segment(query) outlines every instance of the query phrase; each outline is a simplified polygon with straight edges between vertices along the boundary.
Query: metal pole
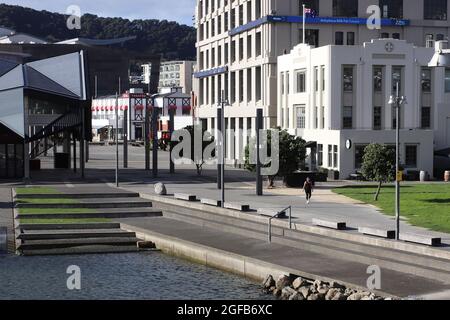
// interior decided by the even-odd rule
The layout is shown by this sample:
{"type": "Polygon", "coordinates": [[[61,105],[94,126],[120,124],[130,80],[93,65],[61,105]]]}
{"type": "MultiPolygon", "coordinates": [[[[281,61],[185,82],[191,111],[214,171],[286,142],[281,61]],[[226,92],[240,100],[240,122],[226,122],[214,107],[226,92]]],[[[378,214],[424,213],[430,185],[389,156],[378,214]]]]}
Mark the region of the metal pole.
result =
{"type": "Polygon", "coordinates": [[[158,116],[158,109],[160,108],[153,107],[152,118],[152,128],[153,138],[152,149],[153,163],[152,167],[153,171],[153,177],[156,178],[158,174],[158,128],[157,124],[158,116]]]}
{"type": "Polygon", "coordinates": [[[263,195],[263,183],[261,173],[260,151],[260,143],[261,145],[260,136],[260,130],[262,130],[263,110],[260,108],[257,109],[256,128],[256,149],[257,147],[256,154],[256,193],[259,197],[263,195]]]}
{"type": "Polygon", "coordinates": [[[116,92],[116,104],[115,108],[116,122],[116,133],[115,137],[116,141],[116,171],[115,173],[116,187],[119,187],[119,180],[118,176],[119,168],[119,145],[118,141],[119,137],[118,131],[119,132],[118,110],[118,95],[116,92]]]}
{"type": "MultiPolygon", "coordinates": [[[[217,132],[218,138],[217,136],[218,150],[217,150],[220,154],[220,145],[222,142],[221,138],[222,130],[222,110],[223,112],[221,105],[217,108],[217,132]]],[[[222,178],[221,160],[220,159],[221,155],[219,154],[217,158],[218,159],[217,172],[217,188],[220,190],[222,186],[221,178],[222,178]]]]}
{"type": "Polygon", "coordinates": [[[400,109],[399,82],[397,82],[396,95],[396,199],[395,197],[396,203],[396,239],[399,240],[400,238],[400,182],[398,177],[400,169],[400,135],[400,118],[399,120],[400,113],[400,109]]]}
{"type": "Polygon", "coordinates": [[[75,129],[72,133],[73,145],[73,170],[75,174],[77,171],[76,148],[76,140],[75,129]]]}
{"type": "MultiPolygon", "coordinates": [[[[176,110],[170,109],[169,110],[169,136],[172,137],[174,130],[174,119],[176,110]]],[[[170,157],[169,161],[170,165],[170,172],[171,174],[175,173],[175,165],[172,158],[173,145],[171,141],[169,141],[169,145],[170,157]]]]}
{"type": "Polygon", "coordinates": [[[225,126],[225,101],[226,100],[222,99],[221,104],[222,112],[222,116],[221,120],[222,124],[222,133],[221,154],[221,162],[222,160],[221,169],[221,205],[223,209],[225,206],[225,180],[224,182],[225,176],[225,157],[226,135],[227,129],[225,126]]]}
{"type": "Polygon", "coordinates": [[[305,29],[306,22],[305,24],[306,17],[305,10],[305,4],[302,4],[303,12],[303,44],[307,43],[306,42],[305,37],[306,34],[305,29]]]}
{"type": "Polygon", "coordinates": [[[123,120],[123,165],[124,168],[128,168],[128,117],[127,110],[123,110],[123,115],[124,113],[123,120]]]}
{"type": "Polygon", "coordinates": [[[145,128],[144,132],[145,136],[144,138],[145,144],[145,170],[149,171],[150,169],[150,120],[149,103],[151,98],[148,98],[147,103],[147,105],[145,111],[145,128]]]}
{"type": "Polygon", "coordinates": [[[84,178],[85,176],[85,161],[86,163],[85,156],[86,158],[85,151],[85,146],[86,140],[85,129],[86,131],[85,124],[86,115],[85,112],[85,108],[84,104],[81,111],[82,123],[81,127],[80,144],[80,163],[81,177],[84,178]]]}

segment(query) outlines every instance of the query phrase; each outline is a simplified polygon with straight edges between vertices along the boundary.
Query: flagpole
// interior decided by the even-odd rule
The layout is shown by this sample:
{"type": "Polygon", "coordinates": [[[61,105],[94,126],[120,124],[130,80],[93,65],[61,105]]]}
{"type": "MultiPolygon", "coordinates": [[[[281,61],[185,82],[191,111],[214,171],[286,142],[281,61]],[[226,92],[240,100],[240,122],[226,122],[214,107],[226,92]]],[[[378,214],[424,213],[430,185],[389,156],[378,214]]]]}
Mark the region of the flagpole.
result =
{"type": "Polygon", "coordinates": [[[306,18],[305,11],[305,4],[302,4],[303,10],[303,44],[307,43],[305,41],[305,22],[306,18]]]}

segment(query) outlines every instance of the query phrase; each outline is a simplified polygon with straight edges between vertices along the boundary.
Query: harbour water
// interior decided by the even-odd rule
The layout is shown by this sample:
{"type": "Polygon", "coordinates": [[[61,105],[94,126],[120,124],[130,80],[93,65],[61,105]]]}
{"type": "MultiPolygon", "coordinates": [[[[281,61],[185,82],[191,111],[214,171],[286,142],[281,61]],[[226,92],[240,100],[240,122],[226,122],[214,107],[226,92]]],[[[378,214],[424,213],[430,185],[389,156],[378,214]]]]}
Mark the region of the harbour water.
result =
{"type": "Polygon", "coordinates": [[[39,300],[56,299],[70,300],[75,299],[212,299],[267,299],[272,297],[263,294],[258,284],[241,277],[204,266],[189,262],[157,252],[142,252],[141,253],[62,256],[47,256],[25,257],[9,255],[0,255],[0,299],[35,299],[39,300]],[[68,290],[67,281],[70,276],[67,272],[68,266],[76,266],[80,268],[81,290],[68,290]]]}

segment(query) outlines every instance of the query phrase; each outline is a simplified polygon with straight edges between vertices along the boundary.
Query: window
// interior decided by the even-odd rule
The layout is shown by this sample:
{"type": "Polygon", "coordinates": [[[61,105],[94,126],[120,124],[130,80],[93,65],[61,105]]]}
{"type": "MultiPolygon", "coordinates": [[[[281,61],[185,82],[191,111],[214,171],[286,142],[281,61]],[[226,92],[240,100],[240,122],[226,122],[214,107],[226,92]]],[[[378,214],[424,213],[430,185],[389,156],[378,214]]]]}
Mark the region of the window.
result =
{"type": "Polygon", "coordinates": [[[247,4],[247,9],[246,7],[247,13],[247,23],[248,23],[252,21],[252,1],[248,1],[247,4]]]}
{"type": "Polygon", "coordinates": [[[383,39],[388,39],[389,37],[389,33],[386,33],[384,32],[380,34],[380,38],[383,39]]]}
{"type": "Polygon", "coordinates": [[[376,92],[380,92],[382,91],[383,77],[383,71],[382,67],[374,67],[373,72],[374,90],[376,92]]]}
{"type": "Polygon", "coordinates": [[[255,53],[257,57],[260,56],[261,56],[262,50],[262,45],[261,40],[262,42],[261,36],[261,32],[257,32],[256,34],[255,45],[255,53]]]}
{"type": "Polygon", "coordinates": [[[335,45],[343,45],[344,43],[344,33],[339,31],[337,32],[335,32],[335,45]]]}
{"type": "Polygon", "coordinates": [[[447,20],[447,0],[428,0],[424,1],[424,19],[429,20],[447,20]]]}
{"type": "Polygon", "coordinates": [[[289,94],[290,94],[290,73],[288,72],[286,72],[286,93],[289,94]]]}
{"type": "Polygon", "coordinates": [[[325,125],[325,107],[322,106],[321,109],[322,114],[321,123],[321,129],[324,129],[325,125]]]}
{"type": "Polygon", "coordinates": [[[357,17],[358,15],[358,0],[333,0],[333,16],[336,17],[357,17]]]}
{"type": "Polygon", "coordinates": [[[314,109],[314,115],[315,119],[314,126],[315,129],[318,129],[319,121],[318,116],[319,118],[319,109],[320,108],[316,107],[314,109]]]}
{"type": "Polygon", "coordinates": [[[445,40],[445,35],[443,34],[436,34],[436,41],[441,41],[445,40]]]}
{"type": "Polygon", "coordinates": [[[304,129],[306,125],[306,110],[305,105],[299,105],[301,106],[296,105],[295,107],[296,113],[296,122],[297,128],[304,129]]]}
{"type": "Polygon", "coordinates": [[[429,107],[422,107],[421,110],[421,128],[423,129],[427,129],[431,128],[431,108],[429,107]]]}
{"type": "Polygon", "coordinates": [[[261,18],[262,13],[261,6],[261,1],[256,1],[255,6],[255,19],[257,19],[261,18]]]}
{"type": "Polygon", "coordinates": [[[239,40],[239,61],[243,60],[244,56],[244,40],[245,39],[241,38],[239,40]]]}
{"type": "Polygon", "coordinates": [[[402,67],[393,67],[392,70],[392,93],[395,94],[397,90],[397,86],[400,93],[402,93],[402,67]]]}
{"type": "Polygon", "coordinates": [[[400,40],[400,33],[393,33],[392,36],[393,40],[394,39],[400,40]]]}
{"type": "Polygon", "coordinates": [[[333,167],[333,147],[332,145],[328,145],[328,167],[333,167]]]}
{"type": "Polygon", "coordinates": [[[403,0],[380,0],[379,3],[380,7],[382,11],[382,17],[385,18],[389,18],[402,19],[403,17],[403,0]]]}
{"type": "Polygon", "coordinates": [[[448,93],[450,92],[450,68],[446,68],[445,73],[445,92],[448,93]]]}
{"type": "Polygon", "coordinates": [[[299,0],[299,16],[302,16],[303,14],[303,9],[302,5],[305,4],[305,6],[307,9],[311,9],[312,12],[311,12],[310,16],[319,16],[319,0],[299,0]]]}
{"type": "Polygon", "coordinates": [[[323,65],[321,68],[322,87],[322,91],[325,91],[325,68],[323,65]]]}
{"type": "Polygon", "coordinates": [[[233,64],[236,60],[236,42],[234,39],[231,43],[231,61],[233,64]]]}
{"type": "Polygon", "coordinates": [[[301,93],[306,92],[306,72],[304,71],[296,71],[296,77],[295,75],[296,83],[296,93],[301,93]]]}
{"type": "Polygon", "coordinates": [[[243,5],[240,5],[239,8],[239,24],[240,26],[244,24],[244,10],[243,5]]]}
{"type": "MultiPolygon", "coordinates": [[[[306,29],[305,32],[305,43],[309,45],[314,47],[318,47],[319,45],[319,30],[311,29],[306,29]]],[[[303,31],[304,30],[300,29],[300,43],[303,43],[303,31]]]]}
{"type": "Polygon", "coordinates": [[[222,32],[222,16],[220,16],[222,15],[218,16],[218,34],[221,34],[222,32]]]}
{"type": "Polygon", "coordinates": [[[382,128],[382,107],[378,106],[375,106],[373,112],[373,129],[376,130],[381,130],[382,128]]]}
{"type": "Polygon", "coordinates": [[[338,147],[339,146],[335,145],[333,147],[333,167],[336,168],[339,166],[338,159],[338,147]]]}
{"type": "Polygon", "coordinates": [[[236,26],[236,9],[237,8],[231,10],[230,22],[232,24],[230,25],[231,29],[234,29],[236,26]]]}
{"type": "Polygon", "coordinates": [[[347,45],[355,45],[355,33],[353,32],[347,32],[347,45]]]}
{"type": "Polygon", "coordinates": [[[318,144],[318,166],[323,166],[323,144],[318,144]]]}
{"type": "Polygon", "coordinates": [[[344,92],[352,92],[353,90],[353,67],[344,67],[343,72],[343,82],[344,92]]]}
{"type": "Polygon", "coordinates": [[[236,100],[236,72],[231,72],[231,76],[230,83],[231,81],[230,101],[232,105],[236,100]]]}
{"type": "Polygon", "coordinates": [[[367,145],[356,145],[355,148],[355,169],[361,169],[363,163],[363,159],[365,151],[365,149],[367,145]]]}
{"type": "Polygon", "coordinates": [[[415,145],[406,145],[405,150],[405,167],[410,168],[417,168],[417,146],[415,145]]]}
{"type": "Polygon", "coordinates": [[[421,84],[422,92],[431,92],[431,69],[427,68],[422,68],[421,73],[421,84]]]}
{"type": "Polygon", "coordinates": [[[224,60],[225,64],[229,63],[229,44],[227,43],[225,43],[224,50],[224,60]]]}
{"type": "Polygon", "coordinates": [[[248,69],[247,70],[247,100],[249,103],[252,99],[252,69],[250,68],[248,69]]]}
{"type": "Polygon", "coordinates": [[[281,94],[284,95],[285,93],[285,74],[283,73],[281,73],[281,94]]]}
{"type": "Polygon", "coordinates": [[[223,65],[222,56],[222,47],[220,46],[218,46],[218,57],[217,61],[218,59],[218,64],[219,66],[223,65]]]}
{"type": "Polygon", "coordinates": [[[260,67],[256,67],[255,72],[255,88],[256,96],[255,94],[256,101],[262,100],[261,99],[261,89],[262,85],[261,81],[262,81],[261,67],[259,66],[260,67]]]}
{"type": "Polygon", "coordinates": [[[432,34],[426,34],[425,39],[425,44],[427,48],[433,48],[434,46],[434,35],[432,34]]]}
{"type": "Polygon", "coordinates": [[[252,37],[250,34],[247,38],[247,59],[250,59],[252,56],[252,37]]]}
{"type": "Polygon", "coordinates": [[[239,73],[239,102],[243,102],[244,100],[244,70],[240,70],[239,73]]]}
{"type": "Polygon", "coordinates": [[[315,86],[315,90],[316,92],[319,91],[319,76],[318,67],[315,67],[314,70],[314,76],[315,86]]]}
{"type": "Polygon", "coordinates": [[[353,125],[353,107],[351,106],[344,106],[343,109],[343,129],[352,129],[353,125]]]}

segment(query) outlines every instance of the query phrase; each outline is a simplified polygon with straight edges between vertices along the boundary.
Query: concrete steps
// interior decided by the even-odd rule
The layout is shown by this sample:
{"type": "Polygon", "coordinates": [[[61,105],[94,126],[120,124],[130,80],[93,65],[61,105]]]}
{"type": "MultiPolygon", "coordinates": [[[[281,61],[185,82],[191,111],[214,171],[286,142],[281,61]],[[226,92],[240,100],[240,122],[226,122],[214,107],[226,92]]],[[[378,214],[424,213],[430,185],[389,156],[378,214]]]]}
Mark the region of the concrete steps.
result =
{"type": "Polygon", "coordinates": [[[24,241],[18,246],[18,250],[48,249],[75,247],[90,246],[97,245],[120,246],[126,246],[135,245],[139,239],[135,237],[107,237],[103,238],[95,237],[93,238],[71,238],[57,239],[35,240],[28,240],[24,241]]]}
{"type": "Polygon", "coordinates": [[[158,217],[162,216],[162,211],[152,208],[152,202],[139,197],[138,193],[116,191],[112,192],[100,192],[93,190],[95,192],[77,190],[77,192],[57,194],[38,194],[16,195],[14,208],[16,223],[16,253],[24,255],[73,254],[123,252],[137,251],[139,240],[135,233],[121,230],[120,223],[78,223],[56,224],[47,223],[41,224],[20,224],[21,219],[79,219],[102,218],[108,219],[145,218],[158,217]],[[45,212],[30,214],[20,212],[21,208],[40,209],[60,209],[62,212],[50,213],[45,212]],[[92,212],[78,213],[69,209],[93,209],[92,212]],[[39,199],[38,203],[24,203],[22,199],[39,199]]]}
{"type": "Polygon", "coordinates": [[[30,240],[52,240],[75,239],[98,238],[129,238],[136,237],[136,234],[132,232],[127,232],[120,229],[90,229],[86,230],[77,230],[55,231],[28,231],[20,234],[17,238],[25,242],[26,243],[30,240]]]}
{"type": "Polygon", "coordinates": [[[109,246],[104,245],[94,245],[88,246],[63,248],[43,249],[45,250],[37,249],[30,250],[26,249],[22,250],[22,254],[26,256],[59,255],[66,255],[89,254],[93,254],[116,253],[122,253],[135,252],[139,251],[136,245],[109,246]]]}
{"type": "Polygon", "coordinates": [[[23,214],[21,213],[16,216],[16,218],[21,219],[84,219],[95,218],[116,219],[138,217],[153,217],[162,216],[162,211],[144,207],[137,211],[130,211],[129,213],[127,208],[126,213],[123,207],[119,212],[104,212],[82,213],[63,213],[41,214],[23,214]]]}
{"type": "Polygon", "coordinates": [[[68,193],[46,194],[16,194],[15,198],[18,199],[69,199],[67,198],[74,199],[99,199],[122,198],[139,198],[139,194],[131,192],[116,192],[112,193],[68,193]]]}
{"type": "MultiPolygon", "coordinates": [[[[272,231],[272,242],[328,255],[346,260],[355,261],[369,265],[378,265],[382,268],[408,273],[423,277],[450,283],[450,261],[396,250],[372,246],[311,233],[292,230],[273,226],[272,231]]],[[[165,217],[209,228],[219,229],[228,232],[242,235],[265,241],[268,239],[268,225],[258,222],[235,217],[194,210],[188,208],[157,203],[158,207],[163,209],[165,217]]]]}

